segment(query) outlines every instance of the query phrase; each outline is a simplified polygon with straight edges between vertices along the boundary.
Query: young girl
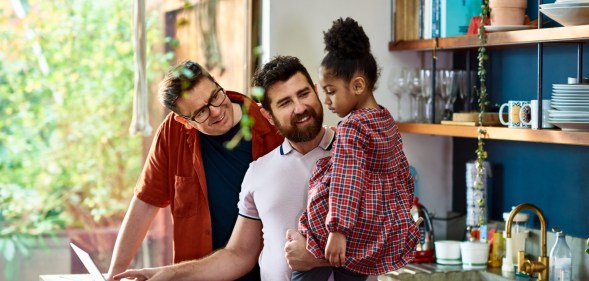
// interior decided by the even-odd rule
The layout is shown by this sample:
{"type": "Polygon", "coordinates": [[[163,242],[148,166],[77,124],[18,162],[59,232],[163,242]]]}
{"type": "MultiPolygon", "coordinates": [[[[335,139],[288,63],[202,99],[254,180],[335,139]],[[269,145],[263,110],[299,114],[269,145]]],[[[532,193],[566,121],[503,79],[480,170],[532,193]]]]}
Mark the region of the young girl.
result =
{"type": "Polygon", "coordinates": [[[413,259],[415,247],[419,236],[418,229],[410,213],[414,188],[408,162],[403,152],[401,136],[389,111],[377,103],[373,94],[378,76],[378,67],[370,49],[369,40],[363,29],[355,20],[348,18],[344,20],[339,18],[324,35],[326,54],[321,64],[319,82],[326,95],[324,102],[329,109],[340,117],[345,117],[338,125],[332,158],[319,159],[309,182],[309,195],[307,209],[299,220],[299,230],[307,239],[307,248],[315,257],[327,259],[333,267],[318,268],[305,272],[293,272],[293,280],[326,280],[333,271],[335,280],[366,280],[369,275],[379,275],[402,267],[413,259]]]}

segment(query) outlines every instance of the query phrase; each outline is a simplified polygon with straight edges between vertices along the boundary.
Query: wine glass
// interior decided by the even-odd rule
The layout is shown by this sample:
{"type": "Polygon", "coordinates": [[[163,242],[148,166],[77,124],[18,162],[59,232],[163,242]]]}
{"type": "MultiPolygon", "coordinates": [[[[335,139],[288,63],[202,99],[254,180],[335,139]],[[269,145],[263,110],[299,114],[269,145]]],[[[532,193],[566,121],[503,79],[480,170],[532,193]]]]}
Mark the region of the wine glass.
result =
{"type": "Polygon", "coordinates": [[[444,108],[442,116],[442,120],[452,120],[453,109],[453,105],[456,99],[457,95],[457,87],[458,89],[457,76],[458,76],[457,71],[451,70],[440,70],[439,72],[440,92],[439,90],[441,100],[443,101],[444,108]]]}
{"type": "Polygon", "coordinates": [[[420,108],[421,94],[421,77],[418,69],[409,69],[406,73],[406,82],[407,88],[411,98],[410,102],[411,116],[409,121],[418,122],[422,119],[421,114],[420,108]],[[413,102],[415,99],[415,103],[413,102]]]}
{"type": "Polygon", "coordinates": [[[431,113],[433,96],[434,92],[432,88],[432,69],[420,69],[421,87],[421,94],[420,105],[419,112],[420,110],[419,119],[417,122],[427,123],[431,123],[431,113]]]}
{"type": "Polygon", "coordinates": [[[464,104],[464,111],[467,112],[471,110],[471,105],[474,100],[474,96],[473,92],[469,89],[469,85],[473,85],[471,89],[474,89],[475,77],[475,72],[473,71],[460,70],[458,73],[458,84],[459,94],[464,104]]]}
{"type": "Polygon", "coordinates": [[[407,80],[405,76],[405,69],[400,72],[391,71],[387,84],[390,92],[396,97],[397,105],[397,116],[396,120],[400,122],[406,121],[402,117],[401,110],[401,106],[402,96],[406,93],[408,89],[407,80]]]}

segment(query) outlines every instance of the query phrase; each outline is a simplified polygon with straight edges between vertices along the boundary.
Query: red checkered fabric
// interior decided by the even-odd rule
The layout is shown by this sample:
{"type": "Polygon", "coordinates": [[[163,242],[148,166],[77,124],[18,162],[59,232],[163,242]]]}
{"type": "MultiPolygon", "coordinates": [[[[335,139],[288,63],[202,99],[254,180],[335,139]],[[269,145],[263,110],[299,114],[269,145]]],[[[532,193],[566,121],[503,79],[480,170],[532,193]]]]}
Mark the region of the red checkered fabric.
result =
{"type": "Polygon", "coordinates": [[[385,108],[356,110],[338,125],[337,134],[332,156],[318,160],[309,183],[309,197],[306,211],[299,219],[299,231],[307,237],[307,249],[318,258],[324,258],[324,251],[329,233],[335,231],[345,233],[347,240],[345,268],[358,273],[370,275],[382,274],[402,267],[414,258],[416,244],[419,237],[418,229],[409,211],[412,206],[414,186],[408,162],[402,149],[401,135],[390,113],[385,108]]]}

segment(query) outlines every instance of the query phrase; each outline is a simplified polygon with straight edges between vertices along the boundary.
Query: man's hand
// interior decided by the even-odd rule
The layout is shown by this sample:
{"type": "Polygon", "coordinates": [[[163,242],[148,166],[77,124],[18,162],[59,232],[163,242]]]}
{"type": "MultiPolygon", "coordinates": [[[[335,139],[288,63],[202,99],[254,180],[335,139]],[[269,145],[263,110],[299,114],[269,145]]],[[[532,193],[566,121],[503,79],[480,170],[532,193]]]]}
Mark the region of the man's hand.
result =
{"type": "Polygon", "coordinates": [[[345,255],[346,249],[346,239],[345,235],[339,232],[331,232],[328,237],[325,252],[325,256],[332,266],[339,267],[344,265],[346,259],[345,255]]]}
{"type": "Polygon", "coordinates": [[[147,268],[143,269],[138,269],[128,270],[122,273],[118,274],[113,277],[116,281],[124,278],[133,279],[137,281],[144,281],[148,280],[152,281],[156,281],[173,280],[174,272],[169,268],[147,268]]]}
{"type": "Polygon", "coordinates": [[[289,265],[292,270],[299,271],[307,271],[316,267],[329,266],[329,262],[325,260],[315,258],[311,253],[307,251],[306,246],[306,241],[304,237],[298,232],[294,230],[290,229],[286,231],[286,239],[287,241],[284,248],[285,252],[285,256],[289,265]]]}

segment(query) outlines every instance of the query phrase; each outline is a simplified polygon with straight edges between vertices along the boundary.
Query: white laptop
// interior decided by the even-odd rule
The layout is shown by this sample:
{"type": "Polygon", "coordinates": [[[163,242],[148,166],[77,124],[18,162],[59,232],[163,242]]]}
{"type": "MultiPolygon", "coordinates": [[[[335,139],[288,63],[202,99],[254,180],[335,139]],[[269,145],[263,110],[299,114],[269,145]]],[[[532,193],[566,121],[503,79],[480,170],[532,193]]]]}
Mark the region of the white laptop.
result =
{"type": "Polygon", "coordinates": [[[106,280],[88,253],[72,243],[70,243],[70,244],[74,251],[81,261],[89,273],[92,280],[95,281],[106,281],[106,280]]]}

